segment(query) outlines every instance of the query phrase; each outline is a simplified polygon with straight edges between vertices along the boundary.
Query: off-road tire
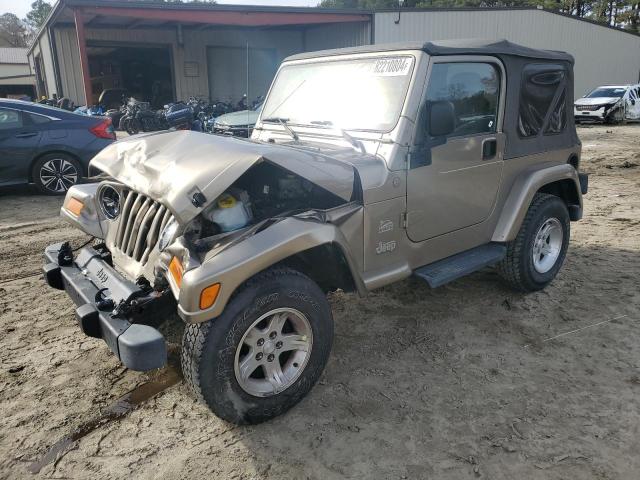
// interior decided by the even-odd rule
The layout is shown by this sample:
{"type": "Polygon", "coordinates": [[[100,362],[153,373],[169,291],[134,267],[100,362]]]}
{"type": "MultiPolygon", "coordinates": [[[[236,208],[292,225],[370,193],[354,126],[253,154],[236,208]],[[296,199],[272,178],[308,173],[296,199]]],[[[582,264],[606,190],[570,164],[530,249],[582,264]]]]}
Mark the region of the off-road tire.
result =
{"type": "Polygon", "coordinates": [[[524,292],[530,292],[540,290],[547,286],[556,276],[564,261],[570,238],[570,220],[567,208],[563,200],[556,196],[542,193],[536,193],[529,207],[516,238],[512,241],[507,243],[507,252],[505,257],[497,266],[498,273],[516,290],[524,292]],[[560,252],[552,268],[543,274],[535,270],[533,263],[533,246],[535,236],[541,226],[550,218],[555,218],[559,220],[563,230],[563,237],[560,252]]]}
{"type": "Polygon", "coordinates": [[[183,334],[181,361],[185,380],[195,394],[219,417],[234,424],[256,424],[280,415],[294,406],[309,392],[320,376],[328,360],[333,340],[333,320],[331,310],[325,295],[313,281],[301,273],[286,267],[276,267],[258,274],[240,287],[219,317],[203,323],[187,325],[183,334]],[[255,320],[271,310],[286,307],[296,309],[304,314],[311,325],[313,340],[310,356],[303,371],[294,383],[280,393],[267,397],[259,397],[248,394],[238,383],[234,369],[236,350],[245,333],[255,320]]]}
{"type": "MultiPolygon", "coordinates": [[[[32,179],[35,186],[39,192],[48,195],[64,195],[70,187],[77,183],[83,177],[83,170],[79,162],[74,158],[69,155],[62,153],[53,153],[44,155],[37,160],[32,168],[32,179]],[[73,171],[76,179],[73,184],[65,180],[63,190],[56,189],[61,185],[56,182],[50,183],[45,183],[42,178],[47,174],[52,175],[51,168],[55,170],[62,168],[62,173],[68,174],[73,171]]],[[[66,176],[67,179],[72,177],[66,176]]]]}

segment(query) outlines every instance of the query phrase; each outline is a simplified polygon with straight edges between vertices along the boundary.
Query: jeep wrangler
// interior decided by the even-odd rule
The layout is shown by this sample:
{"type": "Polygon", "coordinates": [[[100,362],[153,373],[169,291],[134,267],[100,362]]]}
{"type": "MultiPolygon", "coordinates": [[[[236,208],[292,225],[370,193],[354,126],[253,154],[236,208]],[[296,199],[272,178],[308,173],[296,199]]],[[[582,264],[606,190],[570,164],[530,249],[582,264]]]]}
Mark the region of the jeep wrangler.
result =
{"type": "Polygon", "coordinates": [[[361,294],[414,275],[433,288],[492,265],[509,284],[523,293],[542,289],[552,281],[563,264],[569,243],[570,222],[581,219],[588,176],[579,172],[581,146],[575,130],[573,114],[573,58],[566,53],[530,49],[502,40],[379,45],[299,54],[285,59],[277,72],[250,140],[184,131],[160,132],[131,137],[104,148],[91,162],[91,179],[70,189],[61,210],[62,217],[97,240],[74,252],[67,242],[46,247],[44,273],[49,286],[66,291],[78,307],[75,315],[84,334],[102,339],[125,366],[138,372],[162,367],[167,361],[166,341],[156,325],[176,311],[185,323],[181,359],[185,381],[217,416],[237,424],[262,422],[288,410],[309,392],[326,365],[332,345],[333,319],[326,293],[338,289],[361,294]]]}

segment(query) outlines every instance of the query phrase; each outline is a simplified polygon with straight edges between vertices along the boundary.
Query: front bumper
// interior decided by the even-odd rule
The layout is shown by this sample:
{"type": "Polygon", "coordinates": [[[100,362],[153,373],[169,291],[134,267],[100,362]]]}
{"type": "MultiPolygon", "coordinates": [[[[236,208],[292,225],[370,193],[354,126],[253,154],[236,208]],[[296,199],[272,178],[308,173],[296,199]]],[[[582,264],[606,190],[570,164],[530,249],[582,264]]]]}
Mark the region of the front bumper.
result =
{"type": "Polygon", "coordinates": [[[580,121],[584,120],[599,121],[604,121],[605,117],[605,107],[601,107],[596,110],[579,110],[574,107],[574,118],[580,121]]]}
{"type": "Polygon", "coordinates": [[[45,249],[45,263],[43,270],[48,285],[56,289],[65,290],[77,306],[76,318],[82,330],[86,335],[103,339],[111,350],[127,368],[138,371],[146,371],[163,367],[167,361],[167,351],[165,339],[155,328],[138,322],[152,311],[154,302],[145,303],[144,308],[129,308],[123,313],[122,305],[138,305],[143,303],[136,299],[149,298],[147,293],[143,292],[139,286],[121,276],[104,258],[102,254],[90,247],[83,248],[74,256],[61,260],[63,244],[52,244],[45,249]]]}

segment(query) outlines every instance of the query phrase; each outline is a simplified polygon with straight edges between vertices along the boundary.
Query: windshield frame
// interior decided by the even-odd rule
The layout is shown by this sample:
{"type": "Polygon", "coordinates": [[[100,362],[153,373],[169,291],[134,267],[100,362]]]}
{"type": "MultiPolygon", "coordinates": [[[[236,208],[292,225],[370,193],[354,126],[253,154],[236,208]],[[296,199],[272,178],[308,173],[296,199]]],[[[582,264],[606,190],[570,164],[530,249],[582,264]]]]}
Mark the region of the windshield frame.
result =
{"type": "MultiPolygon", "coordinates": [[[[401,118],[405,115],[405,110],[414,84],[416,72],[418,69],[419,58],[416,52],[412,50],[396,50],[398,51],[376,52],[350,54],[342,55],[338,54],[299,60],[284,61],[280,66],[271,84],[264,101],[264,106],[266,106],[278,79],[283,69],[289,66],[298,65],[326,64],[333,62],[343,62],[352,60],[384,58],[395,57],[410,57],[412,61],[411,69],[409,73],[409,78],[397,116],[394,120],[394,123],[387,129],[343,128],[344,131],[369,133],[379,135],[389,134],[395,130],[400,122],[401,118]]],[[[329,126],[320,124],[300,123],[288,121],[289,126],[299,127],[326,131],[335,130],[337,126],[329,126]]],[[[263,107],[258,120],[260,126],[264,125],[263,116],[267,118],[274,115],[265,115],[265,110],[263,107]]],[[[273,123],[267,123],[270,125],[278,125],[273,123]]]]}

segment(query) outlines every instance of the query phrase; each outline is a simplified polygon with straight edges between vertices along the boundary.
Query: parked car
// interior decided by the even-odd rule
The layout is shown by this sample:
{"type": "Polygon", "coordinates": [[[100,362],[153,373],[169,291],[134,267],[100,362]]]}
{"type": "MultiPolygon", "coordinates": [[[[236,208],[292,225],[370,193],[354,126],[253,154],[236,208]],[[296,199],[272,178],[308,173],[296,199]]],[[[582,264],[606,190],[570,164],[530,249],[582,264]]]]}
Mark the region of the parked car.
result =
{"type": "Polygon", "coordinates": [[[110,118],[84,116],[53,107],[16,100],[0,99],[0,186],[5,186],[32,183],[44,194],[63,194],[81,178],[86,175],[89,162],[97,153],[116,139],[110,118]]]}
{"type": "Polygon", "coordinates": [[[215,119],[213,127],[213,133],[236,136],[239,137],[250,137],[256,122],[262,109],[263,102],[261,102],[252,109],[233,112],[222,115],[215,119]]]}
{"type": "MultiPolygon", "coordinates": [[[[163,367],[167,358],[165,338],[154,326],[177,311],[186,323],[181,354],[185,382],[219,416],[233,423],[258,423],[286,412],[309,392],[328,362],[333,339],[333,319],[326,293],[336,289],[362,294],[414,275],[432,289],[488,266],[494,266],[509,285],[525,293],[548,287],[560,270],[569,246],[570,222],[582,217],[582,195],[587,192],[587,175],[579,172],[581,148],[571,112],[573,57],[563,52],[529,49],[503,40],[394,44],[304,53],[286,59],[279,69],[250,140],[180,131],[129,138],[103,150],[90,164],[103,173],[95,182],[71,187],[60,214],[76,228],[100,239],[98,244],[73,252],[68,242],[46,247],[44,273],[49,286],[65,290],[78,305],[76,317],[85,334],[101,338],[128,368],[141,371],[163,367]]],[[[377,362],[388,348],[382,337],[380,350],[367,352],[377,362]]]]}
{"type": "Polygon", "coordinates": [[[640,120],[640,84],[633,85],[602,86],[595,89],[583,97],[575,101],[574,106],[574,115],[577,122],[586,121],[595,121],[607,123],[620,123],[624,121],[635,121],[640,120]]]}

